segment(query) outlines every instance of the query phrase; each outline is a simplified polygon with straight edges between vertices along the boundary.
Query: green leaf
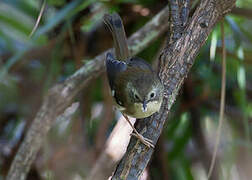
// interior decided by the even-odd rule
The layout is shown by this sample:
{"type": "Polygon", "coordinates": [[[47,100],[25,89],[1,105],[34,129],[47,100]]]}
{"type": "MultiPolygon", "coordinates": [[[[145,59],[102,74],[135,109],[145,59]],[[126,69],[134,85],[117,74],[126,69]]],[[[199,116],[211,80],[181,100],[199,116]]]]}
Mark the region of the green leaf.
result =
{"type": "Polygon", "coordinates": [[[47,3],[54,6],[61,6],[65,4],[66,2],[66,0],[47,0],[47,3]]]}
{"type": "MultiPolygon", "coordinates": [[[[241,89],[245,89],[246,87],[246,73],[245,69],[243,65],[241,65],[238,67],[237,74],[237,78],[238,84],[241,89]]],[[[238,58],[243,61],[244,59],[244,52],[242,47],[241,45],[238,49],[237,54],[238,58]]]]}
{"type": "Polygon", "coordinates": [[[243,67],[242,65],[238,67],[237,76],[237,78],[238,84],[241,89],[245,89],[246,87],[246,75],[244,65],[243,67]]]}
{"type": "Polygon", "coordinates": [[[77,7],[73,12],[73,13],[77,13],[82,10],[86,8],[92,3],[96,2],[96,0],[85,0],[83,3],[78,6],[77,7]]]}
{"type": "Polygon", "coordinates": [[[0,14],[0,20],[1,24],[4,23],[2,24],[6,24],[13,28],[14,28],[19,31],[23,32],[24,34],[28,35],[30,31],[30,27],[28,27],[24,24],[22,22],[21,23],[19,19],[15,19],[8,16],[9,15],[4,15],[0,14]]]}
{"type": "Polygon", "coordinates": [[[210,59],[212,62],[215,58],[217,45],[217,39],[218,39],[217,35],[217,31],[215,29],[212,34],[211,40],[210,51],[210,59]]]}
{"type": "Polygon", "coordinates": [[[241,46],[238,48],[237,55],[240,60],[244,60],[244,52],[242,46],[241,46]]]}

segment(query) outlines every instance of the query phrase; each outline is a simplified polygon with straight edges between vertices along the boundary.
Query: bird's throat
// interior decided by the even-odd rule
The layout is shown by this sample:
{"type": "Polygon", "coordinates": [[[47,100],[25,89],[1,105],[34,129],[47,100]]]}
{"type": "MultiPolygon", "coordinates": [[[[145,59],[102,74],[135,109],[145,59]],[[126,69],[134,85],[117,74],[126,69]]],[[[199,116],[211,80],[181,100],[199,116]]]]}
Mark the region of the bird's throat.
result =
{"type": "Polygon", "coordinates": [[[148,117],[155,113],[156,112],[158,112],[161,106],[161,104],[162,102],[155,101],[151,101],[147,103],[147,106],[144,110],[143,105],[142,103],[135,103],[131,106],[133,106],[132,109],[134,109],[134,112],[124,112],[130,116],[137,118],[143,118],[148,117]]]}

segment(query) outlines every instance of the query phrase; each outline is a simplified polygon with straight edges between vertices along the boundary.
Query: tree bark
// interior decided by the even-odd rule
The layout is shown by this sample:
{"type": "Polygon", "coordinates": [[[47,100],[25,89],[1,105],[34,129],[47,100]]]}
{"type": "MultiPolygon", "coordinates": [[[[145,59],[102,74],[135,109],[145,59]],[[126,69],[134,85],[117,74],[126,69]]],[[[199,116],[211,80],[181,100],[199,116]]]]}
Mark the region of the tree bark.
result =
{"type": "MultiPolygon", "coordinates": [[[[159,75],[165,87],[165,93],[162,106],[159,113],[155,113],[153,116],[139,120],[136,124],[136,128],[138,132],[142,132],[143,136],[152,140],[156,144],[157,141],[162,131],[165,121],[168,117],[168,114],[175,100],[181,86],[195,60],[195,58],[201,48],[207,39],[208,36],[218,21],[235,6],[235,0],[202,0],[200,4],[197,8],[189,22],[179,38],[175,37],[175,41],[170,41],[164,49],[159,58],[159,75]]],[[[123,179],[132,180],[139,179],[147,165],[153,152],[153,149],[147,147],[134,137],[132,137],[128,146],[127,151],[117,167],[112,179],[123,179]]]]}

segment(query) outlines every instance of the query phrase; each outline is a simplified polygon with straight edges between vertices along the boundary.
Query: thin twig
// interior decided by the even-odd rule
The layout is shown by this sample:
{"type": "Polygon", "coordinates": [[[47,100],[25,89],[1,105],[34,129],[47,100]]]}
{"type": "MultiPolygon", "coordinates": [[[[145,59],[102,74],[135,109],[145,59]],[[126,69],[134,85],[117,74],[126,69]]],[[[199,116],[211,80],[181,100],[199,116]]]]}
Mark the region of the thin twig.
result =
{"type": "Polygon", "coordinates": [[[34,33],[37,29],[42,16],[46,5],[46,0],[44,0],[40,10],[39,15],[33,28],[30,34],[29,33],[29,38],[31,38],[34,33]]]}
{"type": "Polygon", "coordinates": [[[222,20],[221,25],[222,45],[222,79],[221,94],[220,111],[218,128],[217,129],[217,135],[214,149],[213,156],[211,162],[210,168],[208,174],[208,179],[210,178],[213,170],[217,154],[218,148],[219,147],[221,131],[224,117],[225,104],[225,100],[226,82],[226,55],[225,42],[224,27],[224,23],[222,20]]]}

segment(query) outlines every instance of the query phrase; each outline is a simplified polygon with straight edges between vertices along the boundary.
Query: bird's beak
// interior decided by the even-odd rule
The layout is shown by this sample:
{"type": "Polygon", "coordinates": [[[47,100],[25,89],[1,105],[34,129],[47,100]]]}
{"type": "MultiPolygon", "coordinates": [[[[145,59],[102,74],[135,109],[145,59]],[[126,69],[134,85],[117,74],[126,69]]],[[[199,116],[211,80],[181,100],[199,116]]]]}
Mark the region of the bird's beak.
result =
{"type": "Polygon", "coordinates": [[[143,106],[142,111],[145,112],[147,111],[147,101],[145,99],[143,102],[143,106]]]}

